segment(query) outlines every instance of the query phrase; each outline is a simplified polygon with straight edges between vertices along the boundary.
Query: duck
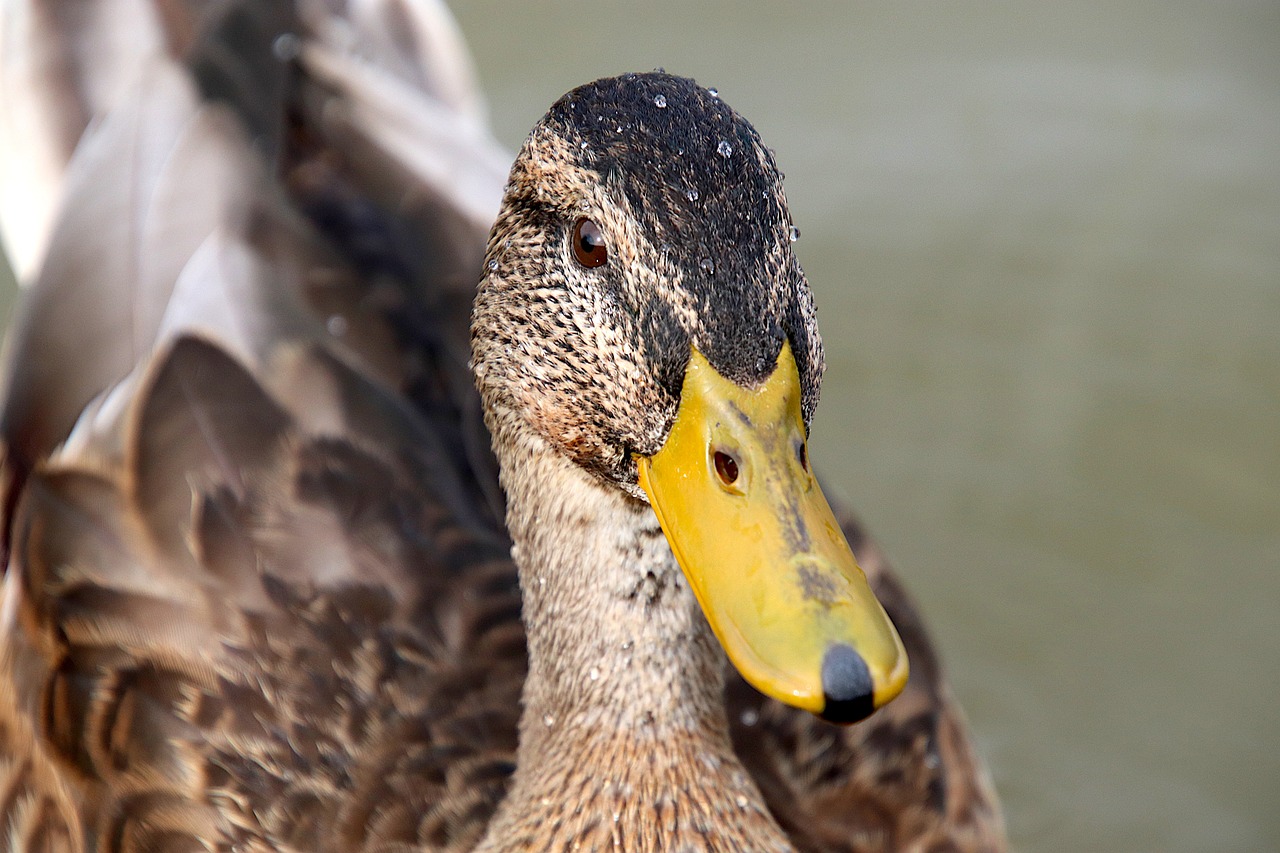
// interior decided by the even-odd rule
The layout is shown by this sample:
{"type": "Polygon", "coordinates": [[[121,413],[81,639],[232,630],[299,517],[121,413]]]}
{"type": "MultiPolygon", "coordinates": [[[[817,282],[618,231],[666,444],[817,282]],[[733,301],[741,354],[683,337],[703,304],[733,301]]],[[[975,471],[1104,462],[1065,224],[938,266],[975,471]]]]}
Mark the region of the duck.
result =
{"type": "Polygon", "coordinates": [[[774,157],[751,125],[714,91],[664,71],[607,77],[569,91],[538,122],[511,164],[490,135],[464,43],[444,6],[427,2],[345,4],[227,0],[212,4],[140,3],[127,20],[96,1],[81,15],[46,15],[10,2],[0,27],[5,75],[0,159],[25,179],[0,186],[0,224],[25,292],[5,344],[0,471],[0,836],[11,851],[435,851],[596,850],[1003,851],[1000,806],[918,612],[879,549],[847,511],[825,499],[806,448],[824,366],[813,298],[794,251],[790,213],[774,157]]]}

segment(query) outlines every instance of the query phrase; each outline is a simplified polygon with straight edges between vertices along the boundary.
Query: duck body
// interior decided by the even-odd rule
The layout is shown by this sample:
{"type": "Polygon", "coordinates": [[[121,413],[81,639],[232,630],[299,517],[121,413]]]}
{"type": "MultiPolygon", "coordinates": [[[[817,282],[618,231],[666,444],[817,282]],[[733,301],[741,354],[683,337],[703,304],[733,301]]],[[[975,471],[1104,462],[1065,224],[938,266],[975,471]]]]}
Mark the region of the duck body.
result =
{"type": "MultiPolygon", "coordinates": [[[[653,490],[696,363],[754,394],[792,363],[791,422],[801,449],[823,365],[810,295],[788,241],[789,216],[773,162],[746,121],[695,83],[666,75],[628,75],[575,89],[534,130],[504,183],[460,45],[442,7],[225,2],[145,5],[131,29],[146,44],[130,52],[91,15],[59,22],[6,10],[5,27],[40,48],[5,60],[96,73],[92,63],[129,55],[118,86],[46,85],[17,106],[79,130],[52,170],[57,200],[26,265],[30,286],[10,337],[2,416],[5,568],[0,612],[0,847],[17,851],[819,850],[1002,850],[999,811],[915,613],[877,552],[848,517],[836,515],[912,661],[901,696],[856,726],[838,726],[770,697],[757,660],[724,638],[738,611],[712,611],[671,546],[674,510],[655,515],[653,490]],[[703,151],[706,168],[663,147],[703,151]]],[[[883,702],[881,680],[896,678],[892,646],[851,670],[821,666],[816,710],[853,717],[883,702]]],[[[803,453],[787,465],[810,478],[803,453]]]]}

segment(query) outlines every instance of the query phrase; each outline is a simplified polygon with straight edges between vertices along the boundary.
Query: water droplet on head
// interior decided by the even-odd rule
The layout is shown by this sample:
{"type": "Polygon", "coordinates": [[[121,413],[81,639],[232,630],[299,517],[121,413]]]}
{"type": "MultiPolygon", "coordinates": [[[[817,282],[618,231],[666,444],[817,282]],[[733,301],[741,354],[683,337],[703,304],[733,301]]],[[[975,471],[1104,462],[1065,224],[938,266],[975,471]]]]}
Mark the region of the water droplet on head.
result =
{"type": "Polygon", "coordinates": [[[549,728],[553,727],[555,723],[555,719],[553,715],[547,714],[543,718],[544,725],[549,728]]]}
{"type": "Polygon", "coordinates": [[[708,89],[708,93],[712,98],[717,99],[719,98],[719,93],[717,88],[712,87],[708,89]]]}
{"type": "Polygon", "coordinates": [[[665,95],[659,94],[654,97],[654,103],[656,107],[663,109],[667,107],[667,100],[665,95]]]}
{"type": "Polygon", "coordinates": [[[689,188],[685,194],[686,198],[690,201],[694,201],[698,200],[699,196],[698,190],[694,188],[689,188]]]}
{"type": "Polygon", "coordinates": [[[598,668],[592,667],[589,671],[588,675],[591,681],[598,681],[600,677],[600,672],[598,668]]]}
{"type": "Polygon", "coordinates": [[[276,59],[282,62],[291,61],[297,57],[300,51],[301,42],[298,36],[292,33],[282,33],[275,38],[272,44],[272,52],[276,59]]]}
{"type": "Polygon", "coordinates": [[[705,275],[713,275],[715,271],[715,266],[713,261],[709,258],[702,258],[699,262],[699,268],[705,275]]]}
{"type": "Polygon", "coordinates": [[[487,262],[487,266],[490,271],[497,271],[499,264],[496,259],[491,259],[487,262]]]}
{"type": "Polygon", "coordinates": [[[800,238],[801,234],[800,229],[794,225],[790,225],[788,232],[789,241],[794,243],[800,238]]]}
{"type": "Polygon", "coordinates": [[[336,314],[329,317],[326,322],[326,327],[329,333],[336,337],[341,337],[347,332],[348,326],[348,322],[346,318],[336,314]]]}
{"type": "Polygon", "coordinates": [[[736,798],[736,803],[740,809],[746,809],[748,805],[749,801],[744,795],[738,795],[736,798]]]}
{"type": "Polygon", "coordinates": [[[755,725],[759,720],[759,713],[757,709],[752,708],[748,708],[741,713],[740,720],[743,725],[750,727],[755,725]]]}
{"type": "Polygon", "coordinates": [[[723,157],[727,158],[731,156],[733,152],[733,146],[726,140],[721,140],[717,146],[717,152],[723,157]]]}
{"type": "Polygon", "coordinates": [[[585,151],[589,149],[589,144],[586,140],[580,141],[580,148],[585,151]]]}

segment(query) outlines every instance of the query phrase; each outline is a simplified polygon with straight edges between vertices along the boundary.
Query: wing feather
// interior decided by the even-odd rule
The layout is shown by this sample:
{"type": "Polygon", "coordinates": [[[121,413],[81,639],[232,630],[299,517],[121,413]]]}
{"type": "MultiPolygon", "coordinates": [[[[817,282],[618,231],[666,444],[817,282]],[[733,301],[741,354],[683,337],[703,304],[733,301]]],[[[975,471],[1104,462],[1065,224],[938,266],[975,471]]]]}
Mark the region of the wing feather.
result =
{"type": "Polygon", "coordinates": [[[67,181],[68,204],[53,231],[50,259],[21,307],[9,337],[4,409],[0,421],[11,463],[27,469],[63,440],[88,401],[126,376],[151,349],[179,271],[242,192],[247,175],[225,151],[225,137],[215,133],[197,105],[191,85],[172,67],[158,66],[132,97],[87,135],[72,162],[67,181]],[[208,204],[189,205],[191,192],[203,194],[208,204]]]}
{"type": "Polygon", "coordinates": [[[71,803],[106,850],[213,839],[277,849],[345,836],[355,851],[433,833],[450,845],[474,842],[501,794],[511,766],[525,656],[517,587],[505,537],[475,521],[460,522],[453,492],[436,487],[434,473],[449,466],[430,450],[429,425],[384,387],[359,377],[345,362],[311,343],[278,362],[302,359],[338,393],[306,404],[337,409],[316,419],[323,431],[307,429],[251,372],[212,342],[182,335],[163,350],[115,426],[129,436],[101,444],[128,448],[116,474],[80,470],[69,450],[39,468],[28,481],[15,524],[14,570],[5,595],[19,594],[20,641],[3,649],[7,678],[21,671],[34,699],[14,709],[0,704],[0,720],[30,720],[46,735],[34,759],[80,767],[71,803]]]}
{"type": "Polygon", "coordinates": [[[6,0],[0,20],[0,181],[0,224],[7,254],[21,283],[31,283],[41,263],[62,195],[68,164],[86,126],[94,118],[111,110],[142,75],[150,60],[165,53],[167,39],[147,0],[115,0],[86,4],[6,0]]]}

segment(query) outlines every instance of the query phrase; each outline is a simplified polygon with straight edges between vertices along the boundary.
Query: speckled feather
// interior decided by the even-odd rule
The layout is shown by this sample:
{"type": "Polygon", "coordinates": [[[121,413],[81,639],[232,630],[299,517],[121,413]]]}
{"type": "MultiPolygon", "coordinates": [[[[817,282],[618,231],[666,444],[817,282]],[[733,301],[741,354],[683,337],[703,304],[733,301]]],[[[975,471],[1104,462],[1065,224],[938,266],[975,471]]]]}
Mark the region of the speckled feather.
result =
{"type": "MultiPolygon", "coordinates": [[[[220,64],[227,82],[249,67],[274,78],[270,85],[204,88],[269,143],[267,168],[230,123],[164,85],[143,93],[216,141],[216,150],[246,175],[273,174],[284,190],[254,178],[169,204],[227,204],[206,217],[219,238],[169,241],[179,269],[221,246],[195,297],[228,291],[250,296],[242,312],[193,332],[168,327],[194,292],[181,286],[157,293],[158,348],[133,351],[137,369],[88,380],[74,346],[47,365],[97,394],[61,451],[54,446],[73,424],[46,416],[19,372],[26,415],[5,422],[7,568],[0,613],[0,849],[31,851],[380,851],[506,849],[1002,850],[999,811],[916,614],[876,549],[848,519],[844,528],[911,652],[913,673],[905,695],[861,725],[839,728],[761,697],[726,666],[635,483],[630,454],[658,447],[674,413],[683,360],[692,341],[724,372],[751,383],[788,334],[803,365],[807,412],[816,401],[822,358],[808,291],[785,236],[789,220],[775,167],[748,123],[691,82],[656,74],[604,81],[565,97],[534,132],[515,167],[488,253],[495,262],[476,314],[476,363],[512,509],[505,529],[479,404],[462,371],[467,258],[478,269],[483,238],[453,197],[416,174],[379,143],[378,128],[343,121],[360,99],[321,63],[265,62],[236,53],[270,48],[293,18],[284,5],[221,3],[205,17],[162,3],[172,53],[220,64]],[[592,215],[609,237],[610,267],[591,280],[573,267],[565,235],[578,215],[592,215]],[[705,156],[674,160],[666,144],[705,156]]],[[[71,283],[109,304],[137,296],[133,283],[90,271],[71,283]]],[[[24,314],[24,341],[80,323],[47,307],[24,314]]],[[[468,115],[467,96],[424,73],[416,85],[468,115]]],[[[323,15],[301,27],[302,57],[325,51],[323,15]]],[[[403,10],[390,3],[382,23],[404,36],[403,10]]],[[[179,145],[160,159],[180,166],[193,148],[179,145]]],[[[102,243],[94,251],[128,253],[138,244],[102,243]]],[[[70,231],[50,246],[93,235],[70,231]]]]}
{"type": "Polygon", "coordinates": [[[659,449],[674,416],[691,343],[725,376],[750,386],[771,374],[784,339],[790,339],[800,372],[806,423],[816,406],[824,363],[811,294],[789,240],[790,218],[774,159],[747,120],[691,80],[657,73],[602,80],[575,90],[557,102],[530,135],[513,170],[504,203],[489,243],[489,273],[477,299],[475,321],[491,333],[474,341],[480,384],[487,382],[486,371],[504,370],[505,393],[527,397],[534,417],[571,436],[560,442],[579,464],[634,489],[634,454],[650,455],[659,449]],[[578,270],[569,255],[568,231],[579,217],[593,218],[610,243],[611,263],[593,270],[578,270]]]}

